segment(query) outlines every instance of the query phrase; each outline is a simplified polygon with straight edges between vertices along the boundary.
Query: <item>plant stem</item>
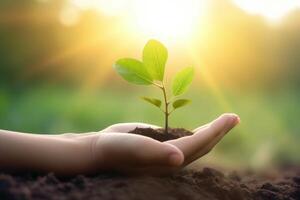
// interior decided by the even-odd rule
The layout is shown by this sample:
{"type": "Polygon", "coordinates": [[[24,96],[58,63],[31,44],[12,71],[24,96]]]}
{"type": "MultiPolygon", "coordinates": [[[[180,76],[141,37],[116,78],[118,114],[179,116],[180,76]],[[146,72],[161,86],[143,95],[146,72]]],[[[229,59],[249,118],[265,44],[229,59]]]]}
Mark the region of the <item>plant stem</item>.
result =
{"type": "Polygon", "coordinates": [[[163,110],[161,109],[165,116],[165,126],[164,133],[167,134],[168,132],[168,118],[170,114],[172,111],[169,113],[168,108],[170,102],[168,101],[165,87],[163,81],[162,84],[158,84],[153,82],[153,84],[157,87],[162,90],[164,98],[165,108],[165,110],[163,110]]]}
{"type": "Polygon", "coordinates": [[[168,120],[169,114],[168,110],[169,102],[168,103],[166,92],[165,87],[163,84],[161,88],[162,89],[164,98],[165,108],[164,115],[165,113],[165,131],[164,131],[166,135],[168,132],[168,120]]]}

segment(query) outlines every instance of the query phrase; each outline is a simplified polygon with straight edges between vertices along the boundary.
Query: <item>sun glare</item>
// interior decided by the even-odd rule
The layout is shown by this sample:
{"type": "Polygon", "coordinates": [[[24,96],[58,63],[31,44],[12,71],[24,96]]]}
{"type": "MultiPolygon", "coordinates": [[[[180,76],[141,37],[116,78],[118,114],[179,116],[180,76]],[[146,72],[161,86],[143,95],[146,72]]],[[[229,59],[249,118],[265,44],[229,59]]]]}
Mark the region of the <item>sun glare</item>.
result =
{"type": "Polygon", "coordinates": [[[112,1],[102,0],[71,0],[72,4],[81,9],[96,9],[105,15],[114,16],[118,16],[126,21],[129,29],[133,29],[132,31],[142,34],[148,37],[154,37],[164,41],[172,39],[173,40],[185,39],[189,37],[197,25],[199,18],[203,13],[203,7],[205,0],[150,0],[152,1],[144,0],[116,0],[112,1]]]}
{"type": "Polygon", "coordinates": [[[237,5],[243,9],[251,14],[260,15],[264,16],[265,17],[269,20],[273,22],[277,22],[278,21],[292,10],[298,8],[300,8],[300,1],[298,0],[247,0],[233,0],[237,5]]]}
{"type": "Polygon", "coordinates": [[[193,0],[184,0],[186,1],[178,0],[169,1],[153,0],[149,1],[143,0],[145,1],[136,1],[135,5],[133,18],[137,24],[137,28],[142,31],[146,35],[152,37],[158,38],[162,40],[171,39],[187,39],[191,34],[196,26],[201,12],[200,7],[199,1],[193,0]]]}

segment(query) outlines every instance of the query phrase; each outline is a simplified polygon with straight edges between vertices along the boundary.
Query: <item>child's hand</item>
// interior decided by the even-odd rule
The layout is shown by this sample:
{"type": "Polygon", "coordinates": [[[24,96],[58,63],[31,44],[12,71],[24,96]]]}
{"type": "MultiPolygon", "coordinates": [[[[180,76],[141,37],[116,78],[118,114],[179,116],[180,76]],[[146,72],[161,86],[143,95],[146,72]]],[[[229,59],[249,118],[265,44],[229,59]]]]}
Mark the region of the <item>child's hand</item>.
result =
{"type": "Polygon", "coordinates": [[[152,128],[159,128],[159,127],[151,125],[139,123],[126,123],[113,125],[94,135],[93,138],[93,156],[95,160],[95,170],[113,170],[133,174],[160,174],[169,173],[175,170],[177,170],[187,165],[206,154],[220,141],[225,134],[238,124],[239,120],[238,116],[234,114],[224,114],[210,123],[194,130],[194,135],[164,142],[159,142],[150,138],[138,135],[126,133],[138,127],[143,128],[151,127],[152,128]]]}
{"type": "Polygon", "coordinates": [[[53,172],[59,175],[91,174],[107,170],[122,172],[129,174],[161,174],[170,173],[185,166],[209,152],[225,134],[239,122],[239,118],[233,114],[225,114],[220,117],[211,123],[194,130],[194,135],[164,142],[157,141],[148,137],[127,133],[137,127],[144,127],[159,128],[151,125],[136,123],[119,124],[111,126],[102,131],[93,133],[52,135],[29,134],[0,130],[0,170],[19,171],[30,171],[53,172]]]}

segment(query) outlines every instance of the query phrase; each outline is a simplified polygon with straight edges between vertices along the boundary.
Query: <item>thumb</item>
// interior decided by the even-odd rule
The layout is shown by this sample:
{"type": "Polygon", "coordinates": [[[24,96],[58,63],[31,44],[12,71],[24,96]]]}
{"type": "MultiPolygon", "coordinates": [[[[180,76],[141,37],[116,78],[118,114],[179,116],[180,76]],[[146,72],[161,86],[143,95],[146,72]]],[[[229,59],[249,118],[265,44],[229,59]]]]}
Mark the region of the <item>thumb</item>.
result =
{"type": "Polygon", "coordinates": [[[175,146],[171,144],[166,143],[162,143],[153,139],[139,135],[118,133],[111,133],[107,134],[102,134],[100,140],[99,140],[102,151],[102,155],[110,155],[105,157],[105,162],[109,168],[133,167],[150,166],[179,166],[183,163],[184,159],[183,153],[175,146]]]}
{"type": "Polygon", "coordinates": [[[143,151],[138,153],[138,159],[139,165],[156,166],[170,166],[172,167],[179,166],[183,163],[184,159],[184,156],[182,152],[175,146],[171,144],[158,142],[154,140],[150,139],[149,141],[145,141],[143,145],[143,151]]]}

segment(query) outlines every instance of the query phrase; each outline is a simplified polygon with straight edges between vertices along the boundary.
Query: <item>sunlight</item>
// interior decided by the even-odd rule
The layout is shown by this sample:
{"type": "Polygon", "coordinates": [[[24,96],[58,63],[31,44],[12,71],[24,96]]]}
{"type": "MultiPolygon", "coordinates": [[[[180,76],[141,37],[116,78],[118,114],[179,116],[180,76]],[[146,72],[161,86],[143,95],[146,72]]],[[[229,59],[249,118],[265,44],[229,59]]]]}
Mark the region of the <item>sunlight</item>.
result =
{"type": "Polygon", "coordinates": [[[237,5],[243,9],[251,14],[255,14],[261,15],[265,17],[269,20],[273,22],[277,22],[278,21],[292,10],[298,8],[300,8],[300,1],[298,0],[283,0],[285,1],[279,0],[263,0],[265,1],[259,0],[233,0],[237,5]]]}
{"type": "Polygon", "coordinates": [[[199,70],[200,76],[204,81],[207,85],[212,93],[215,97],[218,102],[221,109],[225,112],[231,112],[233,109],[231,105],[229,103],[222,91],[220,85],[217,80],[211,73],[209,69],[209,65],[203,61],[204,59],[199,58],[199,54],[196,52],[200,52],[194,47],[191,47],[191,49],[189,49],[189,53],[190,57],[193,61],[194,66],[201,67],[201,70],[199,70]]]}
{"type": "Polygon", "coordinates": [[[159,0],[153,0],[149,1],[145,0],[128,0],[130,1],[120,0],[109,1],[103,0],[71,0],[72,5],[84,10],[91,9],[95,9],[107,16],[118,16],[127,23],[129,29],[142,35],[148,37],[153,37],[164,41],[188,39],[192,34],[193,31],[196,27],[200,17],[204,11],[203,9],[205,0],[200,1],[198,0],[167,0],[163,1],[159,0]]]}
{"type": "Polygon", "coordinates": [[[162,40],[173,39],[186,39],[190,36],[194,29],[196,25],[201,12],[200,7],[201,9],[200,1],[192,0],[184,0],[186,1],[179,0],[167,1],[153,0],[151,1],[141,0],[135,2],[134,15],[133,16],[137,23],[137,28],[141,31],[147,36],[158,38],[162,40]]]}

